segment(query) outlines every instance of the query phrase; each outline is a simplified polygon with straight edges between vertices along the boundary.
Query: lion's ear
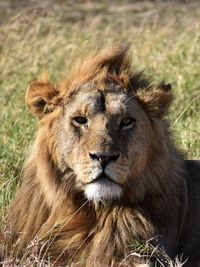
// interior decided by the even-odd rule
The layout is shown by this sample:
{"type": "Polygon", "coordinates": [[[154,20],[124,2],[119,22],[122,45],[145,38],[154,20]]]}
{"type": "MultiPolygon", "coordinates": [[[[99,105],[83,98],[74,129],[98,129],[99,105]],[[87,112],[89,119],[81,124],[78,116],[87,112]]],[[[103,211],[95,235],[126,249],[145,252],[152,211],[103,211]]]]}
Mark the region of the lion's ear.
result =
{"type": "Polygon", "coordinates": [[[50,83],[46,80],[44,81],[40,81],[32,82],[29,86],[26,93],[25,97],[25,101],[30,111],[40,119],[46,114],[52,112],[61,101],[61,100],[59,96],[59,91],[50,83]]]}
{"type": "Polygon", "coordinates": [[[148,88],[147,90],[143,89],[136,92],[136,96],[138,97],[139,101],[144,108],[150,116],[152,116],[162,118],[166,113],[171,103],[172,99],[171,85],[169,84],[161,83],[156,87],[148,88]]]}

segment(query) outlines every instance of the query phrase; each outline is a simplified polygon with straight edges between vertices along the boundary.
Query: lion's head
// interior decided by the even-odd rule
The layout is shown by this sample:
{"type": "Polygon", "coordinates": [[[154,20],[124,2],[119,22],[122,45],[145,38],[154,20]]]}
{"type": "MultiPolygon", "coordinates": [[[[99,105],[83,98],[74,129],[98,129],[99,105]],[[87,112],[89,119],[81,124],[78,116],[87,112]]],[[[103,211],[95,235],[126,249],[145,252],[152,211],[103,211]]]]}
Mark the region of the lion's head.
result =
{"type": "Polygon", "coordinates": [[[79,191],[83,192],[88,199],[97,202],[109,202],[124,199],[133,201],[144,198],[146,192],[157,191],[161,182],[156,176],[154,181],[146,175],[154,165],[157,170],[157,177],[169,166],[160,166],[160,162],[168,157],[169,152],[167,146],[159,142],[165,134],[164,126],[160,122],[168,107],[172,98],[169,84],[162,83],[156,86],[150,84],[142,73],[132,73],[127,56],[127,46],[115,46],[92,57],[76,67],[68,81],[63,83],[56,88],[44,78],[37,82],[32,83],[28,89],[26,96],[26,102],[30,109],[40,119],[40,126],[39,130],[48,140],[48,150],[54,163],[63,174],[67,171],[74,173],[75,180],[74,187],[79,191]]]}

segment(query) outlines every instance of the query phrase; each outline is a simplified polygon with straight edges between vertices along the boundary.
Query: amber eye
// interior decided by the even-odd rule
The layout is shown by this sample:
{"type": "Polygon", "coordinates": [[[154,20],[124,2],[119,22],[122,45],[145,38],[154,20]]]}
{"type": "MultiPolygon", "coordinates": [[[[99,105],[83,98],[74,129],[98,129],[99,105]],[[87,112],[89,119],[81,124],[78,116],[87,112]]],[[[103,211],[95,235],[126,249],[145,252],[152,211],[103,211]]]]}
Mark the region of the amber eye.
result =
{"type": "Polygon", "coordinates": [[[76,123],[81,124],[83,125],[87,123],[87,118],[80,116],[76,116],[78,117],[74,117],[73,119],[76,123]]]}
{"type": "Polygon", "coordinates": [[[132,128],[135,124],[135,119],[134,119],[130,117],[125,117],[127,118],[122,119],[121,124],[121,128],[132,128]]]}

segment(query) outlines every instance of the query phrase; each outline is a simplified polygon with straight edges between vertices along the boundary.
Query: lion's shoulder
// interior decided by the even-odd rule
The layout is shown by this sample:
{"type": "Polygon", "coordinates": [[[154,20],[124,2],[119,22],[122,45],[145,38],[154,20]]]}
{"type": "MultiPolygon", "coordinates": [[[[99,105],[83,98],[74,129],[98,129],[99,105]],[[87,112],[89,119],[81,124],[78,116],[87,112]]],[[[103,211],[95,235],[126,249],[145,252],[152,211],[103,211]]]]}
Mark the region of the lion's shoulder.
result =
{"type": "Polygon", "coordinates": [[[185,176],[187,189],[188,207],[188,214],[189,228],[193,227],[194,224],[196,220],[200,221],[200,160],[185,160],[185,168],[186,174],[185,176]]]}
{"type": "MultiPolygon", "coordinates": [[[[185,160],[185,161],[186,179],[189,191],[190,190],[194,190],[194,192],[198,192],[200,193],[200,160],[185,160]]],[[[200,198],[200,194],[199,195],[198,197],[200,198]]],[[[199,205],[200,207],[200,204],[199,205]]]]}

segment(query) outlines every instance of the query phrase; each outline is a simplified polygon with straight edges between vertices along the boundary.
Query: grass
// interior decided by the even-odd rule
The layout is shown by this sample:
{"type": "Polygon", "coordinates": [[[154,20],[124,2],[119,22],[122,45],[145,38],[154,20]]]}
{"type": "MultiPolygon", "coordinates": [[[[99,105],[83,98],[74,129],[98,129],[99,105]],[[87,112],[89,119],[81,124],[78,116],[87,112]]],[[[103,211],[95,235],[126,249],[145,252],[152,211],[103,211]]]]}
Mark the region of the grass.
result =
{"type": "Polygon", "coordinates": [[[60,0],[52,1],[43,0],[23,1],[0,0],[0,7],[0,113],[0,218],[4,218],[17,186],[20,180],[21,168],[26,154],[33,138],[36,126],[35,119],[29,114],[24,102],[24,96],[26,88],[29,82],[36,79],[42,71],[48,70],[51,78],[55,82],[67,76],[71,66],[76,58],[88,52],[94,47],[105,47],[116,41],[132,41],[131,51],[133,63],[136,69],[145,69],[147,74],[151,75],[155,81],[164,80],[172,84],[175,98],[169,117],[174,140],[187,158],[200,158],[200,80],[199,76],[200,64],[200,8],[199,1],[188,1],[184,2],[178,1],[133,1],[129,0],[105,1],[64,1],[60,0]]]}

